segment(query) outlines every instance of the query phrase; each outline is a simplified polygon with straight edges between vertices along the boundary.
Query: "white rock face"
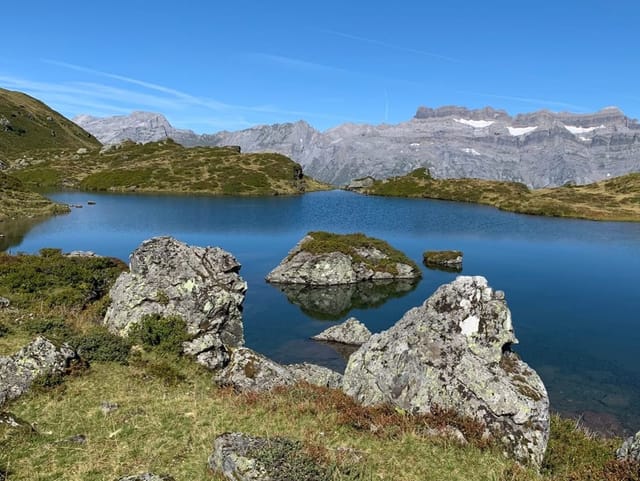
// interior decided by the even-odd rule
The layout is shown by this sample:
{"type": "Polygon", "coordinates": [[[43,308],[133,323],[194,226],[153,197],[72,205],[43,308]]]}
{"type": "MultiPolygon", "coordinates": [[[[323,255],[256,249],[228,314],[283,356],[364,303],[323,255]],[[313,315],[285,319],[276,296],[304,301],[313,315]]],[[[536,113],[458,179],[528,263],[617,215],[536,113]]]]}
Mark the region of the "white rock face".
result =
{"type": "Polygon", "coordinates": [[[608,108],[591,114],[573,114],[542,111],[511,116],[505,112],[488,107],[474,110],[453,106],[435,109],[420,107],[412,120],[394,125],[373,125],[343,124],[321,133],[303,121],[254,127],[242,131],[200,135],[171,127],[159,114],[146,114],[149,118],[144,122],[124,116],[101,119],[81,117],[75,120],[103,142],[119,142],[127,138],[140,142],[158,140],[164,135],[184,145],[238,145],[245,152],[276,152],[286,155],[301,164],[307,175],[338,185],[347,185],[351,180],[366,177],[386,178],[404,174],[425,166],[435,178],[454,178],[467,177],[519,181],[531,187],[560,186],[569,181],[579,184],[605,179],[607,173],[616,176],[637,171],[640,154],[640,124],[616,108],[608,108]],[[473,150],[483,153],[481,157],[473,154],[473,150]]]}

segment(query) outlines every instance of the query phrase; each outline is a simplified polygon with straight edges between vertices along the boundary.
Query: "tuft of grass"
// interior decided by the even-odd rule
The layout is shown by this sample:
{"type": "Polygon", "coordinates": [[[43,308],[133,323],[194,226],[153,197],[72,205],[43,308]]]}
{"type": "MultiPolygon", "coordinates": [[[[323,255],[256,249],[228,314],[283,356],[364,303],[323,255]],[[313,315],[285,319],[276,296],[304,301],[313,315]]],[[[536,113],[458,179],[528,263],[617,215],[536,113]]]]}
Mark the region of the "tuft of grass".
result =
{"type": "Polygon", "coordinates": [[[312,254],[325,254],[333,252],[339,252],[351,256],[355,262],[362,263],[374,271],[389,272],[393,274],[397,274],[397,263],[407,264],[413,267],[418,274],[420,270],[416,264],[404,254],[391,246],[385,241],[367,236],[361,233],[345,234],[338,234],[321,231],[314,231],[306,234],[312,238],[306,241],[301,245],[301,249],[312,254]],[[357,251],[363,249],[375,249],[381,252],[386,257],[378,259],[365,258],[357,251]]]}

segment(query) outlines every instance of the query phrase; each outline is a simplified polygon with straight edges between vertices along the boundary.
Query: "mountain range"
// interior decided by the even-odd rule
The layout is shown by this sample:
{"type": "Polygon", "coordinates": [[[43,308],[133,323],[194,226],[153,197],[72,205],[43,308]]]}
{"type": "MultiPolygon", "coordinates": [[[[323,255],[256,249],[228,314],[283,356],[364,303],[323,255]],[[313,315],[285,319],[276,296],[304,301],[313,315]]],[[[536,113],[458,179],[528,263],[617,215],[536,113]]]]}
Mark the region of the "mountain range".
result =
{"type": "Polygon", "coordinates": [[[517,181],[534,188],[572,184],[584,184],[640,170],[640,124],[613,106],[588,114],[554,113],[546,110],[512,116],[506,112],[488,107],[473,110],[455,105],[434,109],[421,106],[411,120],[393,125],[343,124],[322,133],[303,121],[259,126],[239,131],[199,135],[189,130],[174,129],[162,114],[139,112],[126,116],[99,118],[82,115],[73,120],[104,143],[117,143],[127,139],[139,142],[148,142],[169,137],[186,146],[206,145],[211,146],[238,145],[246,152],[276,152],[286,155],[301,164],[306,173],[326,182],[341,186],[361,177],[387,178],[405,174],[425,166],[435,178],[456,178],[469,177],[485,179],[517,181]]]}

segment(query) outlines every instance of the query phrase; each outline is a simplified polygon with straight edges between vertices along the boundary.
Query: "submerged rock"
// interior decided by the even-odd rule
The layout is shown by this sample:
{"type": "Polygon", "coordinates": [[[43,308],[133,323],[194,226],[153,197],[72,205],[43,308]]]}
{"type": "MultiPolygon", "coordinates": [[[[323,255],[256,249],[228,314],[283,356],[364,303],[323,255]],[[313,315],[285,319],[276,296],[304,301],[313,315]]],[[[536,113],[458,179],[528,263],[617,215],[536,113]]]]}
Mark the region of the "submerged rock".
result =
{"type": "Polygon", "coordinates": [[[110,292],[111,302],[103,321],[110,331],[121,335],[127,335],[129,329],[146,315],[179,316],[186,322],[188,332],[193,338],[182,347],[185,353],[195,356],[198,362],[212,369],[223,366],[229,359],[228,349],[243,345],[242,305],[247,287],[246,283],[239,275],[240,265],[233,255],[217,247],[202,247],[190,246],[170,237],[156,237],[143,242],[130,256],[130,271],[120,275],[110,292]]]}
{"type": "Polygon", "coordinates": [[[312,339],[317,340],[333,342],[352,345],[360,345],[368,341],[372,334],[364,324],[354,317],[351,317],[342,323],[331,327],[312,337],[312,339]]]}
{"type": "Polygon", "coordinates": [[[420,269],[402,253],[394,249],[385,242],[377,239],[367,237],[362,234],[349,234],[343,235],[324,232],[310,232],[290,251],[288,256],[266,276],[267,281],[275,283],[315,285],[332,285],[351,284],[364,281],[390,279],[412,279],[421,277],[420,269]]]}
{"type": "Polygon", "coordinates": [[[44,337],[39,337],[10,357],[0,357],[0,407],[6,402],[18,397],[27,391],[37,377],[48,374],[65,373],[72,360],[76,358],[76,354],[67,344],[57,347],[44,337]]]}
{"type": "Polygon", "coordinates": [[[233,349],[228,365],[214,374],[214,382],[224,386],[230,386],[241,392],[251,391],[256,392],[268,391],[279,386],[289,386],[301,381],[325,387],[338,388],[341,384],[342,375],[327,368],[308,363],[288,365],[282,365],[248,348],[233,349]]]}
{"type": "Polygon", "coordinates": [[[209,467],[214,471],[222,474],[228,479],[234,481],[261,481],[294,480],[306,481],[328,479],[328,470],[302,451],[302,443],[284,438],[267,438],[255,437],[235,432],[237,433],[226,433],[216,438],[214,442],[214,449],[209,459],[209,467]]]}
{"type": "Polygon", "coordinates": [[[640,430],[639,432],[625,440],[620,448],[616,451],[616,455],[617,459],[622,460],[629,460],[633,461],[640,462],[640,430]]]}
{"type": "Polygon", "coordinates": [[[510,351],[511,345],[517,342],[503,292],[492,290],[483,277],[458,277],[454,282],[442,286],[421,306],[410,310],[389,330],[374,336],[350,357],[343,379],[343,390],[362,404],[371,405],[388,403],[414,413],[428,413],[433,406],[454,410],[461,415],[474,418],[484,423],[489,433],[504,446],[506,452],[520,461],[541,466],[549,435],[549,402],[546,390],[537,373],[510,351]]]}

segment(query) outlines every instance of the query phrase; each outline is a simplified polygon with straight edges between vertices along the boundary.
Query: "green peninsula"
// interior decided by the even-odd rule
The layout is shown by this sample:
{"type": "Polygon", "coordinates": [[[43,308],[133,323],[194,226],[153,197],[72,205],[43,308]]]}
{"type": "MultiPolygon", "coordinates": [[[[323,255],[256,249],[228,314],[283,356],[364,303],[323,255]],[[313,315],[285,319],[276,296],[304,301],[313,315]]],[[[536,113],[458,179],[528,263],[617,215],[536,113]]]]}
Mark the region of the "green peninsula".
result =
{"type": "Polygon", "coordinates": [[[426,168],[420,168],[406,175],[384,180],[375,180],[352,190],[369,195],[389,196],[436,199],[485,204],[507,211],[526,214],[608,221],[640,221],[640,173],[634,173],[586,185],[570,185],[554,188],[530,189],[523,183],[464,178],[460,179],[437,179],[432,177],[426,168]]]}

